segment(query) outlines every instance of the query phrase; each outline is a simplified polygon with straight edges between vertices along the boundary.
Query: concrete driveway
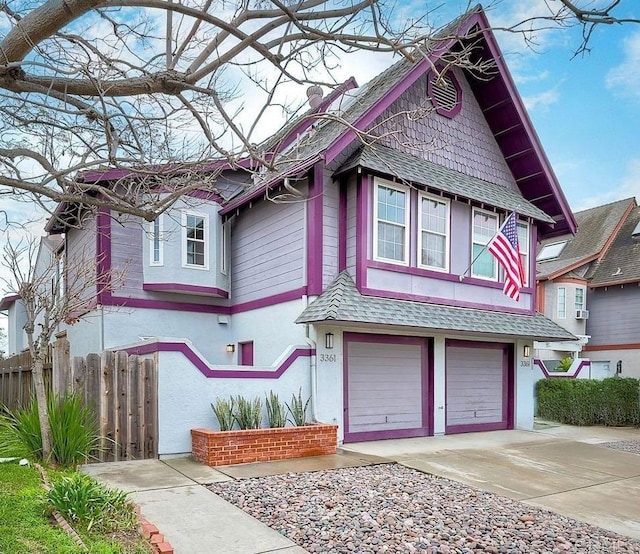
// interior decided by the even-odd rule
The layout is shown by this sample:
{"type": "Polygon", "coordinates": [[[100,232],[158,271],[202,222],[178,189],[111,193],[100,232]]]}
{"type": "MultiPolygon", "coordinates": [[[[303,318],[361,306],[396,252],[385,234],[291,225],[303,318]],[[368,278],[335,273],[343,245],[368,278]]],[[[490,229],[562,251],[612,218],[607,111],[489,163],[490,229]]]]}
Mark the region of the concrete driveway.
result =
{"type": "Polygon", "coordinates": [[[613,449],[600,445],[605,442],[640,440],[640,430],[624,428],[582,428],[567,426],[557,426],[531,432],[514,430],[436,437],[372,442],[347,445],[345,449],[365,454],[383,456],[408,467],[463,483],[571,517],[625,535],[640,539],[640,455],[613,449]]]}

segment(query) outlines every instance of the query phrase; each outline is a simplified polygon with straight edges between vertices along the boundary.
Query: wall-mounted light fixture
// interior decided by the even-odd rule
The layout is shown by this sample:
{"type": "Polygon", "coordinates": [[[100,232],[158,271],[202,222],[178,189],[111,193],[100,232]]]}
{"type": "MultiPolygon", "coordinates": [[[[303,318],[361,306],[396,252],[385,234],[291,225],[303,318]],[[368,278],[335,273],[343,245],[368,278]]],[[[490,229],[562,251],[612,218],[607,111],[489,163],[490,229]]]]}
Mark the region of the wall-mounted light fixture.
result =
{"type": "Polygon", "coordinates": [[[325,336],[325,348],[328,349],[333,349],[334,347],[334,335],[331,333],[326,333],[325,336]]]}
{"type": "Polygon", "coordinates": [[[523,352],[523,356],[526,358],[530,357],[531,353],[531,350],[530,345],[524,345],[523,352]]]}
{"type": "Polygon", "coordinates": [[[235,344],[227,344],[226,347],[226,352],[229,353],[234,353],[235,351],[235,344]]]}

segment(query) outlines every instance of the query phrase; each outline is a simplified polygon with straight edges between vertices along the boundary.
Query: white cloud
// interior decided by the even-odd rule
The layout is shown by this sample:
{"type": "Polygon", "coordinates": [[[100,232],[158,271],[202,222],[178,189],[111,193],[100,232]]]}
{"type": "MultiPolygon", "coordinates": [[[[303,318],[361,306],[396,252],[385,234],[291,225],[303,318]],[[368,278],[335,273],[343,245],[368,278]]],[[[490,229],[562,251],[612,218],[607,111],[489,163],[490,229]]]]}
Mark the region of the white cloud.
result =
{"type": "Polygon", "coordinates": [[[640,100],[640,72],[637,70],[640,66],[640,31],[638,31],[626,38],[623,42],[624,57],[621,63],[608,72],[605,79],[605,83],[608,89],[618,96],[635,98],[640,100]]]}
{"type": "Polygon", "coordinates": [[[545,111],[552,105],[556,103],[560,100],[560,95],[556,86],[554,88],[537,94],[526,96],[522,98],[526,108],[530,112],[535,111],[533,110],[545,111]]]}

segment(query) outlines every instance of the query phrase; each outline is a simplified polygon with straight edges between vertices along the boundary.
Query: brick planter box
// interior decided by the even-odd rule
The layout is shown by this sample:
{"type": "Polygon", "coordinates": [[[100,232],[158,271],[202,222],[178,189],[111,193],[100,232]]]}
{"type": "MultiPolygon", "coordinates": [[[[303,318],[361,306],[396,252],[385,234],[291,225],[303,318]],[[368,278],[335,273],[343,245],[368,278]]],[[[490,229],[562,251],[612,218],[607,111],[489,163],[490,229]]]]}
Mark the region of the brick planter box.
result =
{"type": "Polygon", "coordinates": [[[295,458],[320,455],[335,454],[337,446],[337,425],[315,424],[301,427],[270,428],[249,430],[216,431],[205,429],[192,429],[192,456],[197,460],[209,466],[215,466],[295,458]]]}

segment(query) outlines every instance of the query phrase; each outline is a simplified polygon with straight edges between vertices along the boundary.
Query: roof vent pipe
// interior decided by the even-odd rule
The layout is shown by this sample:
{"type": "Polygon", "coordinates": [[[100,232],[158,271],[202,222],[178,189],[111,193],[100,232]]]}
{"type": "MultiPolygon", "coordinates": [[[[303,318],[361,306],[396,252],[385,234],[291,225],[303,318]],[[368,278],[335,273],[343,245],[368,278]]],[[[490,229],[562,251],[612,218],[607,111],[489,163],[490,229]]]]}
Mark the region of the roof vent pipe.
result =
{"type": "Polygon", "coordinates": [[[321,86],[313,85],[308,88],[306,92],[308,99],[309,104],[312,109],[316,109],[322,102],[323,98],[323,92],[321,86]]]}

